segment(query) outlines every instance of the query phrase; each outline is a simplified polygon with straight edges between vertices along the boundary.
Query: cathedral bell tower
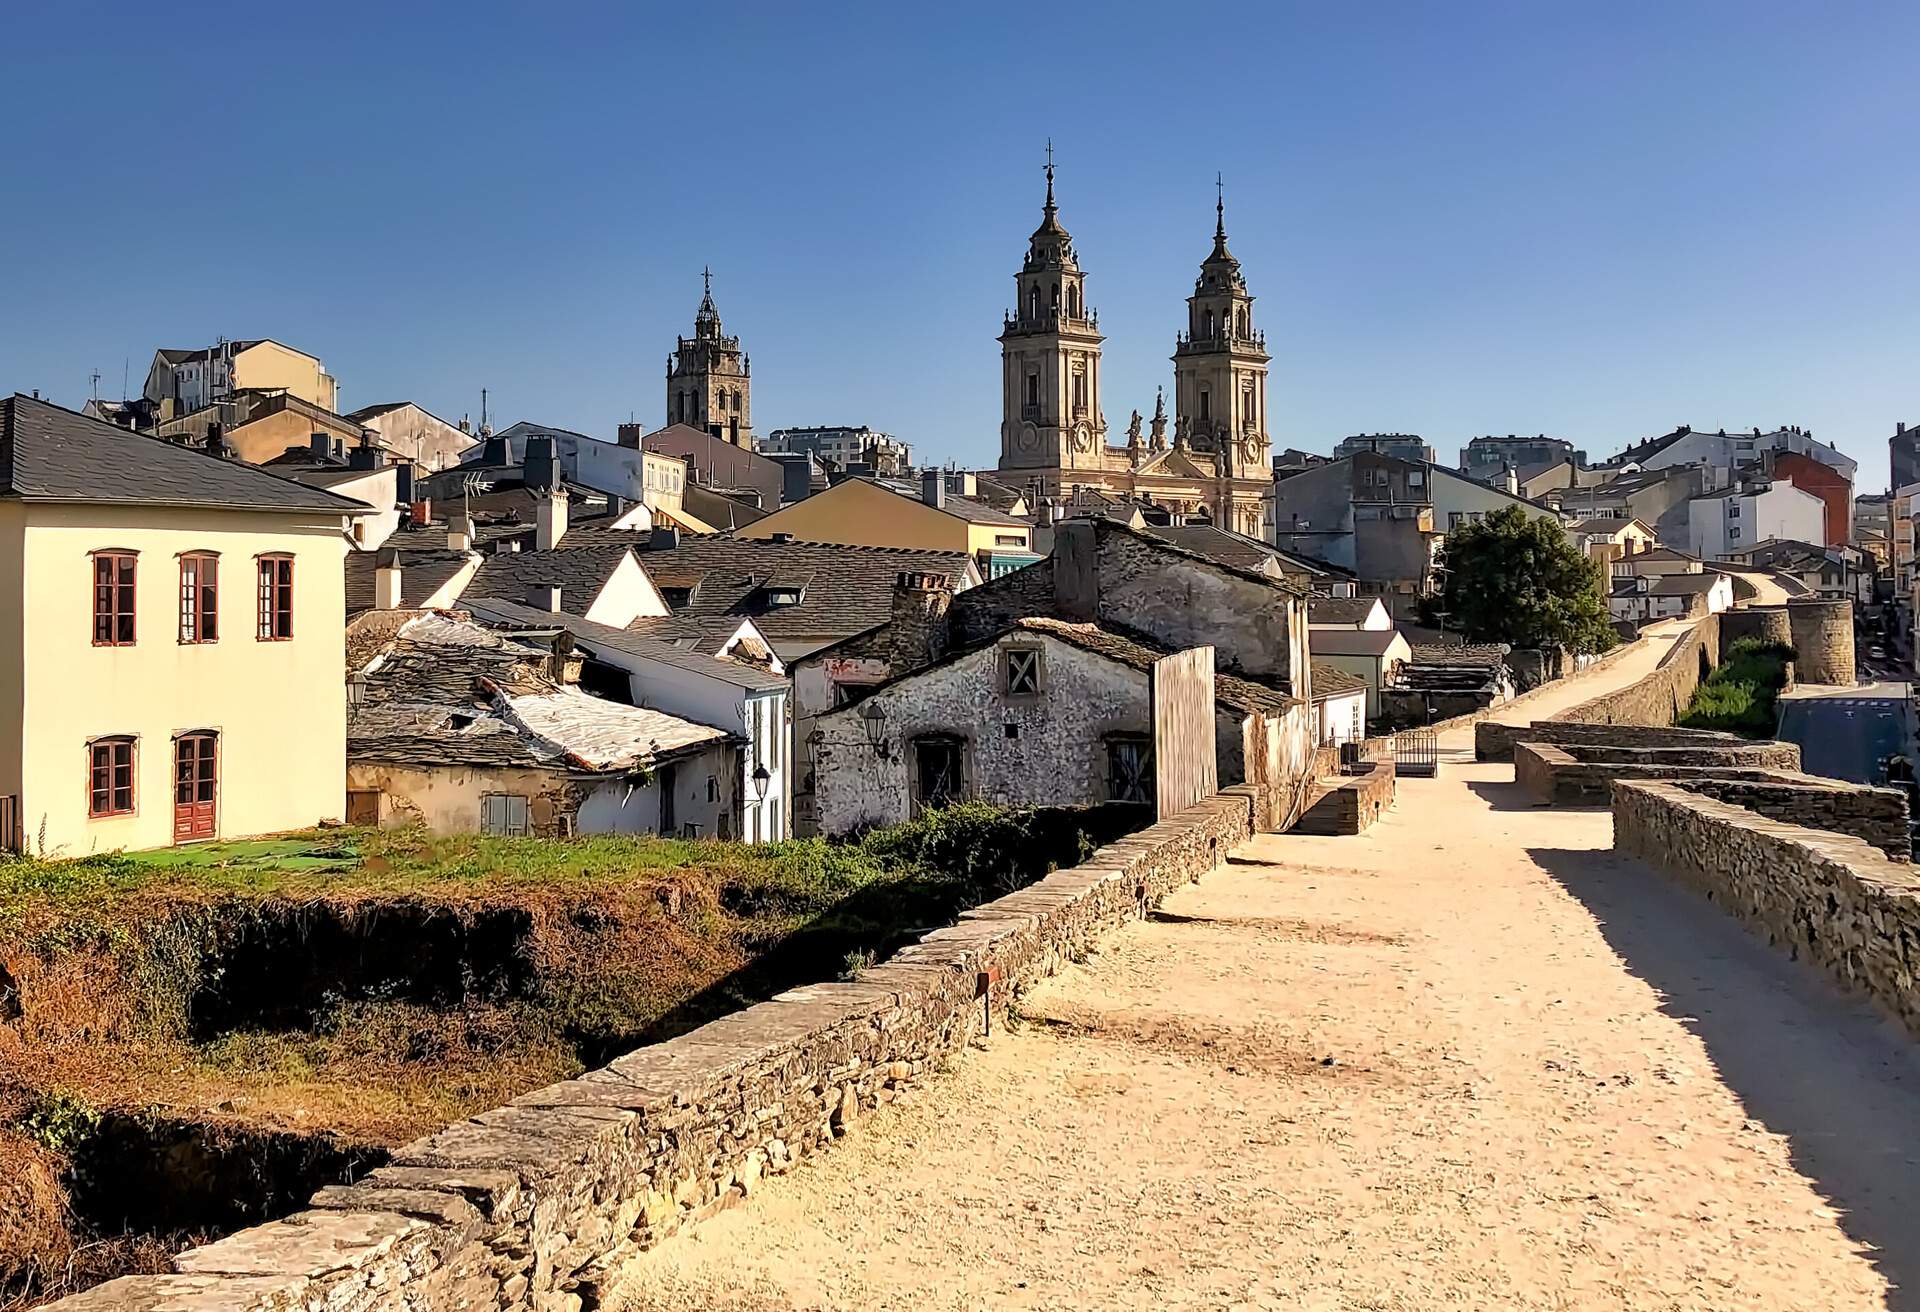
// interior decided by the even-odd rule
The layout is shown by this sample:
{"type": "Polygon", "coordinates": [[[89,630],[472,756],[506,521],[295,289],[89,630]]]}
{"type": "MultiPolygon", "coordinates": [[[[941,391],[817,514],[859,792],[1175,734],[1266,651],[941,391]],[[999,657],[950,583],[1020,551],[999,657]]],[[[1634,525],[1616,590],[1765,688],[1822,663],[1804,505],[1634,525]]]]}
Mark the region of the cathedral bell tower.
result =
{"type": "Polygon", "coordinates": [[[1086,304],[1083,272],[1078,265],[1070,236],[1059,222],[1053,187],[1052,147],[1049,142],[1043,220],[1030,239],[1029,249],[1016,279],[1016,303],[1003,322],[1003,405],[1001,470],[1099,470],[1103,464],[1106,428],[1100,405],[1100,363],[1102,339],[1096,315],[1086,304]]]}
{"type": "Polygon", "coordinates": [[[725,335],[711,293],[711,269],[703,271],[704,293],[696,317],[694,337],[678,337],[677,347],[667,361],[667,424],[684,423],[751,451],[753,444],[750,391],[750,360],[741,350],[739,337],[725,335]]]}
{"type": "Polygon", "coordinates": [[[1267,465],[1266,388],[1269,359],[1262,334],[1252,327],[1252,302],[1240,265],[1228,248],[1224,225],[1223,189],[1216,201],[1216,229],[1212,251],[1202,264],[1193,295],[1188,299],[1189,325],[1177,338],[1174,352],[1176,428],[1185,431],[1193,450],[1211,452],[1223,477],[1271,479],[1267,465]]]}

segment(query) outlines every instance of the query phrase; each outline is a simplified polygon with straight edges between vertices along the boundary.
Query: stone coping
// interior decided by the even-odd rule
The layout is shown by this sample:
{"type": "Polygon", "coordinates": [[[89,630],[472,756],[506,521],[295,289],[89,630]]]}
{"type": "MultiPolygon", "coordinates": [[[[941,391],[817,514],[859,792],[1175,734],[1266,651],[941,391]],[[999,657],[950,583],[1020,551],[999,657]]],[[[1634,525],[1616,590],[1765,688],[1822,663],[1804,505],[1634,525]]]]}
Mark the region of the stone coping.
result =
{"type": "Polygon", "coordinates": [[[1772,943],[1818,966],[1840,985],[1868,997],[1920,1038],[1920,880],[1913,865],[1895,862],[1860,837],[1789,824],[1664,782],[1620,782],[1613,787],[1614,850],[1659,868],[1719,904],[1772,943]]]}
{"type": "Polygon", "coordinates": [[[860,1116],[988,1030],[1024,988],[1081,956],[1108,930],[1143,916],[1167,894],[1212,869],[1253,832],[1257,792],[1242,784],[1097,851],[1085,862],[966,912],[854,977],[798,988],[416,1140],[357,1183],[321,1189],[306,1210],[179,1254],[172,1274],[122,1277],[48,1306],[66,1312],[443,1312],[471,1308],[574,1312],[599,1307],[632,1255],[750,1195],[760,1182],[852,1130],[860,1116]]]}
{"type": "Polygon", "coordinates": [[[1549,681],[1507,700],[1471,713],[1437,721],[1427,726],[1413,726],[1419,728],[1428,728],[1441,733],[1473,726],[1512,709],[1540,699],[1548,692],[1560,690],[1569,679],[1577,679],[1606,668],[1623,658],[1629,653],[1641,649],[1650,639],[1643,633],[1630,641],[1622,643],[1594,658],[1585,669],[1559,679],[1549,681]]]}

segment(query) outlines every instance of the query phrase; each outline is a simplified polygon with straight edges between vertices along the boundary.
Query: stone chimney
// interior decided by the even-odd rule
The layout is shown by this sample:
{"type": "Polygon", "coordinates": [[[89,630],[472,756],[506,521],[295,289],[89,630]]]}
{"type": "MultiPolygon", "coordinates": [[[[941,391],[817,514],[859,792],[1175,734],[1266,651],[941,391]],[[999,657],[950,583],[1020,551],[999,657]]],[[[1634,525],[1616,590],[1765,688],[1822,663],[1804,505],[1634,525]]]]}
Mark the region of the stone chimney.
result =
{"type": "Polygon", "coordinates": [[[560,487],[552,487],[538,502],[536,508],[536,548],[543,551],[554,549],[565,536],[568,526],[568,505],[565,492],[560,487]]]}
{"type": "Polygon", "coordinates": [[[942,658],[947,650],[950,627],[948,615],[954,594],[946,578],[938,574],[908,570],[897,574],[893,592],[889,642],[890,673],[896,676],[921,668],[942,658]]]}
{"type": "Polygon", "coordinates": [[[640,449],[642,445],[643,425],[636,423],[620,423],[617,429],[617,444],[628,449],[640,449]]]}
{"type": "Polygon", "coordinates": [[[937,509],[944,509],[947,492],[945,477],[940,469],[926,469],[921,472],[921,500],[927,505],[937,509]]]}
{"type": "Polygon", "coordinates": [[[389,549],[380,552],[376,557],[374,576],[374,605],[376,609],[387,610],[397,609],[401,607],[403,574],[397,550],[389,549]]]}
{"type": "Polygon", "coordinates": [[[559,612],[561,608],[562,589],[557,585],[534,585],[529,587],[527,595],[527,605],[536,610],[544,612],[559,612]]]}
{"type": "Polygon", "coordinates": [[[1054,581],[1055,614],[1060,618],[1081,624],[1097,620],[1099,607],[1099,553],[1096,524],[1090,518],[1063,521],[1056,528],[1051,564],[1054,581]]]}
{"type": "Polygon", "coordinates": [[[448,520],[447,548],[451,551],[462,552],[471,551],[475,532],[473,520],[470,516],[462,514],[453,516],[448,520]]]}

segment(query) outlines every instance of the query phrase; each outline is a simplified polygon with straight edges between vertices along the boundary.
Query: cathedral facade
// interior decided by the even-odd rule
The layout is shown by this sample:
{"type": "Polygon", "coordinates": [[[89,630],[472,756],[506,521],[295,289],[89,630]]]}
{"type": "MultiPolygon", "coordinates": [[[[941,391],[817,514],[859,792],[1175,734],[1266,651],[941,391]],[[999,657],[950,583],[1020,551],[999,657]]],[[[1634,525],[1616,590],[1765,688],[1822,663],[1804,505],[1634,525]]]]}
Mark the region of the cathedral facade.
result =
{"type": "Polygon", "coordinates": [[[999,467],[1004,480],[1041,498],[1068,500],[1082,487],[1114,497],[1143,499],[1250,536],[1262,535],[1262,499],[1272,484],[1265,408],[1269,356],[1252,319],[1252,297],[1225,237],[1223,202],[1217,203],[1214,241],[1188,301],[1187,327],[1177,335],[1174,352],[1174,413],[1171,435],[1164,392],[1158,392],[1146,432],[1135,408],[1122,441],[1111,441],[1101,402],[1101,335],[1070,236],[1060,223],[1049,162],[1043,217],[1016,278],[1016,303],[1002,325],[1003,413],[999,467]]]}

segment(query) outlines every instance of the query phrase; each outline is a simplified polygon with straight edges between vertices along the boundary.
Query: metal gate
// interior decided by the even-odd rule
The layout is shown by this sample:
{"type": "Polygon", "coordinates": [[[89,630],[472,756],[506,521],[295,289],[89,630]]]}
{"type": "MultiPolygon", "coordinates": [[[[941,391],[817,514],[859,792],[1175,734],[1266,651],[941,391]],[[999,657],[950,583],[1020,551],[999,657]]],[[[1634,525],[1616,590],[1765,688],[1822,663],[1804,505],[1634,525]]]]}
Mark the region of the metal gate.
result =
{"type": "Polygon", "coordinates": [[[1393,754],[1396,776],[1436,776],[1438,765],[1437,734],[1433,729],[1412,729],[1397,732],[1392,736],[1393,754]]]}

